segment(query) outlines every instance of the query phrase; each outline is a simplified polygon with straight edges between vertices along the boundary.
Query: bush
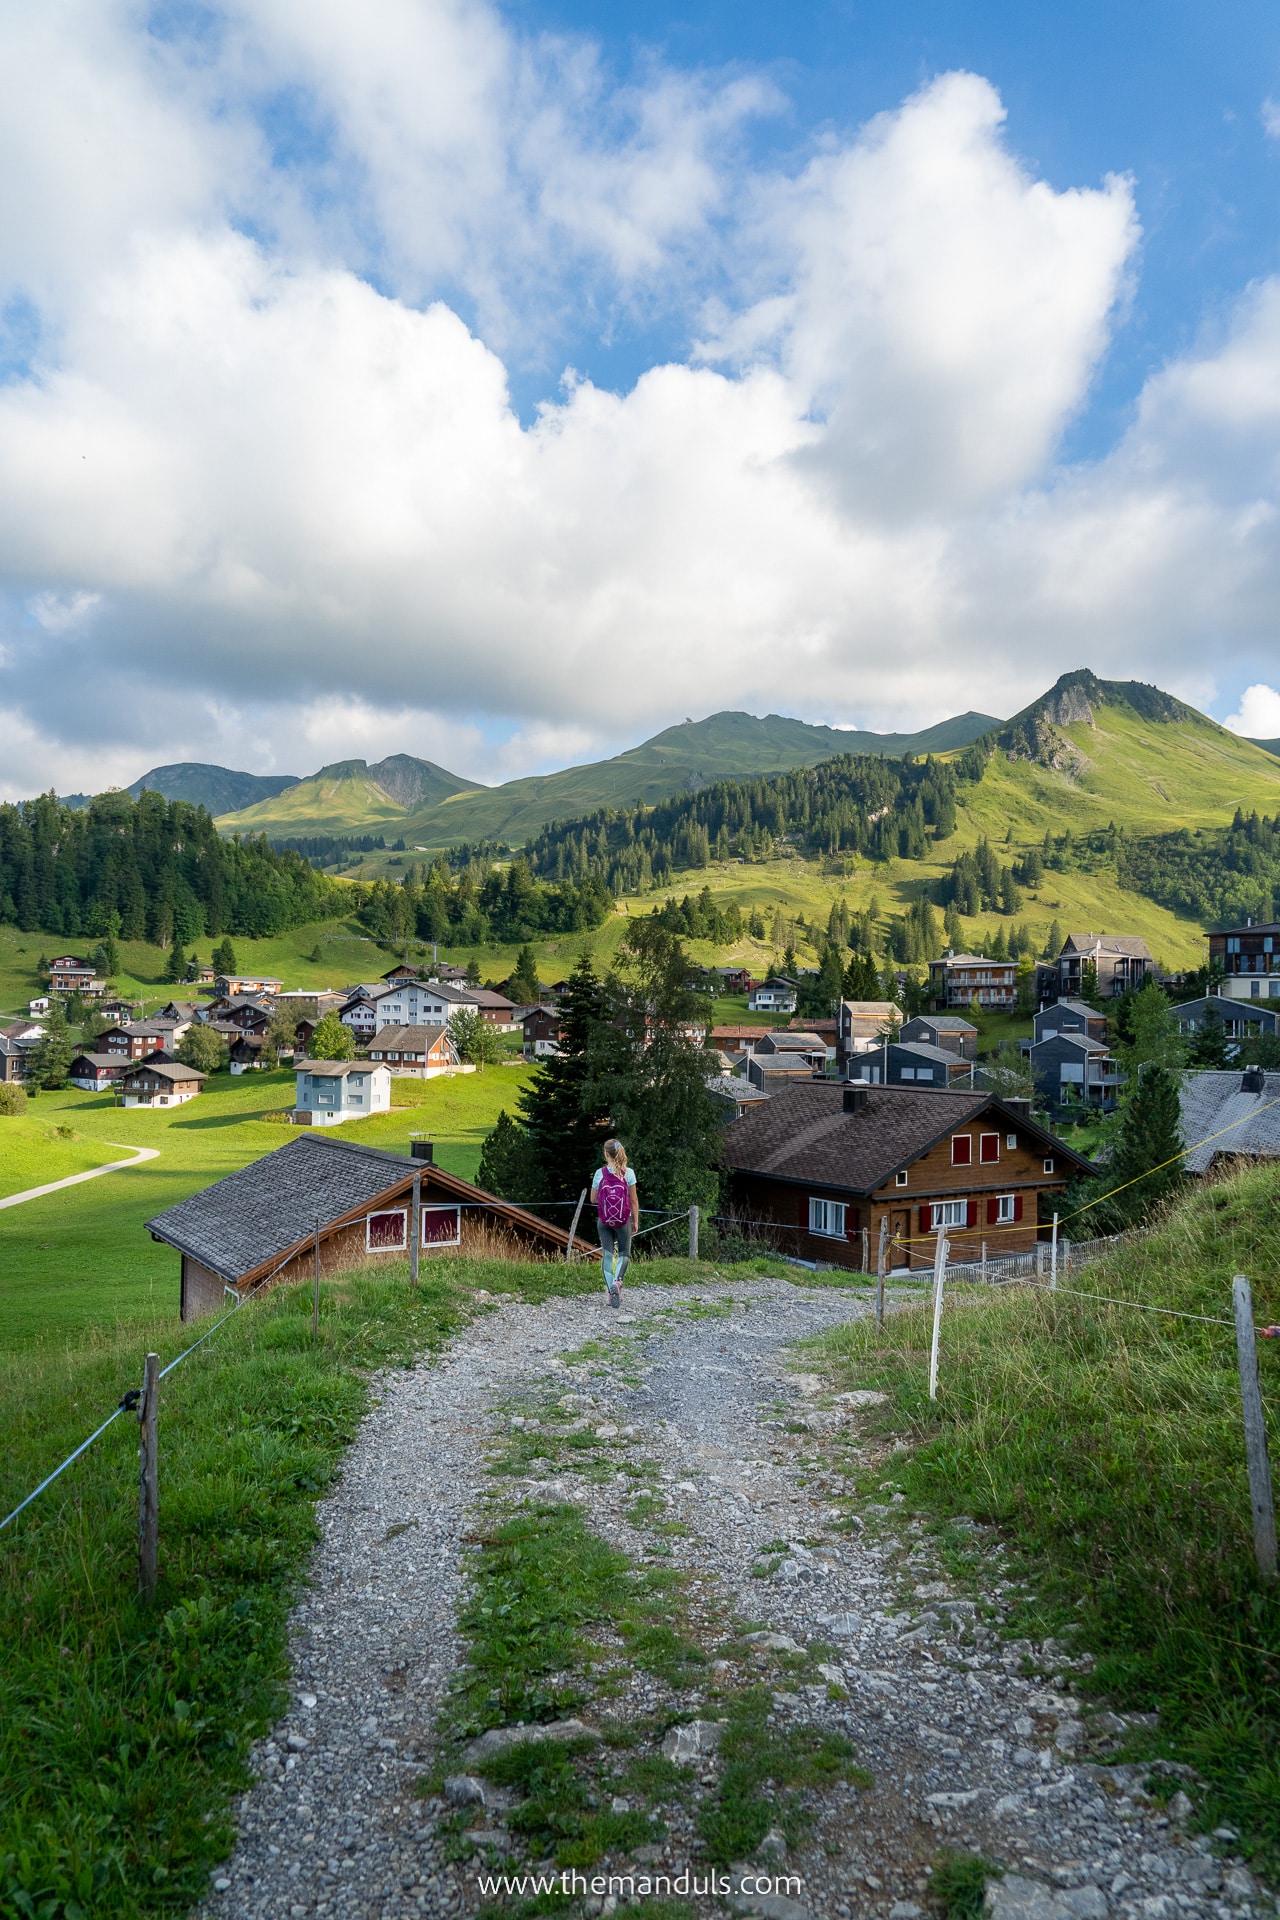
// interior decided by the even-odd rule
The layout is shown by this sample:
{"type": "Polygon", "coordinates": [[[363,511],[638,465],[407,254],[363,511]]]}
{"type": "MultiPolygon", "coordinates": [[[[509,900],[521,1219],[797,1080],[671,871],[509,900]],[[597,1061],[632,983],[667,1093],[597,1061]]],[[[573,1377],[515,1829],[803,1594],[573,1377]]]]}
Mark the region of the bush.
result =
{"type": "Polygon", "coordinates": [[[192,1024],[175,1051],[179,1061],[205,1073],[212,1073],[222,1069],[228,1064],[229,1050],[222,1037],[199,1024],[192,1024]]]}
{"type": "Polygon", "coordinates": [[[21,1086],[10,1082],[0,1082],[0,1115],[17,1116],[25,1111],[27,1104],[27,1094],[21,1086]]]}

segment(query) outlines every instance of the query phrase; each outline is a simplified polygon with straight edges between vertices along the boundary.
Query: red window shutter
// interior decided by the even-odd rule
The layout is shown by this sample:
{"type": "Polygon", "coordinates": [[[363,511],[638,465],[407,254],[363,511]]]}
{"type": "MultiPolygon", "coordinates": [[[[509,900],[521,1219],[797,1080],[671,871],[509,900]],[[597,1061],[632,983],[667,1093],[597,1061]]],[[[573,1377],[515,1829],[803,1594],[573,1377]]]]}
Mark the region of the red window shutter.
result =
{"type": "Polygon", "coordinates": [[[972,1137],[966,1134],[952,1135],[952,1165],[970,1165],[971,1161],[972,1137]]]}
{"type": "Polygon", "coordinates": [[[999,1134],[985,1133],[980,1136],[980,1158],[983,1163],[994,1163],[999,1161],[999,1134]]]}
{"type": "Polygon", "coordinates": [[[999,1208],[997,1199],[993,1197],[987,1200],[987,1225],[993,1225],[998,1223],[999,1208]]]}
{"type": "Polygon", "coordinates": [[[921,1231],[926,1233],[933,1230],[933,1208],[931,1204],[925,1204],[920,1207],[921,1225],[921,1231]]]}
{"type": "Polygon", "coordinates": [[[1023,1196],[1019,1194],[1014,1197],[1014,1222],[1021,1221],[1023,1214],[1023,1196]]]}
{"type": "Polygon", "coordinates": [[[966,1226],[973,1229],[978,1223],[978,1201],[970,1199],[967,1204],[966,1226]]]}

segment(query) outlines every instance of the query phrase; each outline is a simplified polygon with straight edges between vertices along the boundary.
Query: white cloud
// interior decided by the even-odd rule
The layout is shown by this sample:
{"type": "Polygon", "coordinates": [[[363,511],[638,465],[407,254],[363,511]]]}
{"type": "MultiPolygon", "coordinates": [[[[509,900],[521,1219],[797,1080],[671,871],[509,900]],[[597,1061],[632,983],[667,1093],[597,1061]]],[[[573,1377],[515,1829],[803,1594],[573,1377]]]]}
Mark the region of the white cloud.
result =
{"type": "Polygon", "coordinates": [[[1124,300],[1138,235],[1129,184],[1054,191],[1009,153],[998,96],[979,76],[949,74],[786,177],[751,175],[734,148],[738,128],[770,98],[756,81],[648,71],[619,89],[582,42],[519,40],[485,7],[389,0],[377,32],[338,0],[228,2],[201,48],[153,43],[123,0],[95,14],[52,0],[49,21],[0,29],[9,175],[31,183],[9,214],[15,276],[40,302],[46,329],[35,367],[0,390],[0,696],[19,718],[4,775],[8,791],[102,783],[175,758],[305,772],[326,759],[415,751],[483,781],[616,749],[677,716],[729,705],[890,727],[970,708],[1009,713],[1070,665],[1202,687],[1207,664],[1267,655],[1280,591],[1280,285],[1252,289],[1226,335],[1152,376],[1123,441],[1102,461],[1055,469],[1062,428],[1083,404],[1124,300]],[[511,408],[506,362],[543,351],[566,303],[680,307],[717,284],[720,302],[701,358],[655,365],[623,395],[575,379],[526,426],[511,408]],[[87,134],[80,148],[56,94],[62,41],[87,134]],[[112,145],[133,111],[141,161],[112,145]]]}
{"type": "Polygon", "coordinates": [[[1250,739],[1280,739],[1280,691],[1265,683],[1256,683],[1247,687],[1241,697],[1238,710],[1224,721],[1224,726],[1250,739]]]}
{"type": "Polygon", "coordinates": [[[1264,132],[1271,139],[1280,138],[1280,104],[1270,97],[1263,100],[1261,115],[1264,132]]]}

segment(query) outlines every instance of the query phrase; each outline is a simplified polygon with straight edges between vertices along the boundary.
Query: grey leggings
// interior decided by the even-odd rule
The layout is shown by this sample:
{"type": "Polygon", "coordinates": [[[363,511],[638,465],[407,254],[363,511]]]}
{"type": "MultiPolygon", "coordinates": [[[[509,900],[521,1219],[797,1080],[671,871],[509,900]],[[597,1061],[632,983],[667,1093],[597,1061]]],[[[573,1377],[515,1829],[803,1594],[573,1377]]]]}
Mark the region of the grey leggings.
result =
{"type": "Polygon", "coordinates": [[[606,1283],[611,1274],[619,1282],[629,1260],[633,1228],[630,1221],[616,1227],[598,1221],[598,1233],[603,1255],[602,1264],[606,1283]]]}

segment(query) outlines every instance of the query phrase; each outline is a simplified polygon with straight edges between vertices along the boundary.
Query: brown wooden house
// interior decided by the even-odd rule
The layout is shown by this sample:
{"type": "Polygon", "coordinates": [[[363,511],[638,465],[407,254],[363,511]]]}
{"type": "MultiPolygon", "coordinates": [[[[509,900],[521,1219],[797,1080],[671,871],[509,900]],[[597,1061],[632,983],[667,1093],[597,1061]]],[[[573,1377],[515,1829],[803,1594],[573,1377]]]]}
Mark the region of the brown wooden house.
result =
{"type": "Polygon", "coordinates": [[[723,1149],[730,1176],[732,1212],[742,1219],[776,1223],[781,1250],[800,1258],[827,1264],[861,1267],[863,1229],[869,1236],[873,1264],[882,1220],[887,1223],[894,1267],[931,1266],[938,1230],[946,1230],[953,1262],[979,1256],[984,1240],[992,1254],[1026,1250],[1042,1233],[1068,1180],[1093,1171],[1089,1162],[1029,1118],[1023,1110],[988,1093],[813,1081],[781,1087],[724,1129],[723,1149]]]}
{"type": "MultiPolygon", "coordinates": [[[[350,1270],[382,1255],[407,1257],[412,1223],[412,1194],[415,1175],[420,1178],[420,1245],[424,1252],[492,1250],[496,1241],[527,1259],[563,1259],[569,1243],[564,1230],[425,1161],[308,1131],[146,1222],[153,1239],[172,1245],[181,1256],[181,1314],[185,1321],[213,1311],[268,1285],[312,1281],[317,1240],[322,1274],[350,1270]]],[[[598,1258],[598,1249],[578,1244],[574,1257],[598,1258]]]]}

